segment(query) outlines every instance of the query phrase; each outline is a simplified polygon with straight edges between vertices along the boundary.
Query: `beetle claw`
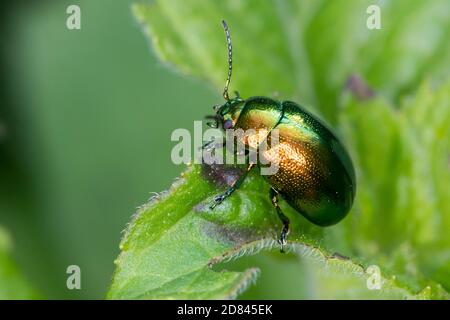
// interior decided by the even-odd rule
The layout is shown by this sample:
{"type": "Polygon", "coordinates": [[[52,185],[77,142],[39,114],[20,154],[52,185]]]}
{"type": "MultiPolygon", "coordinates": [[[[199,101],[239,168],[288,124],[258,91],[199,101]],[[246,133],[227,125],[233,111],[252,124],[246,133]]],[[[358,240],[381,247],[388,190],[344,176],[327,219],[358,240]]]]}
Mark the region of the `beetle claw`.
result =
{"type": "Polygon", "coordinates": [[[216,206],[220,204],[220,202],[216,202],[212,204],[211,204],[209,208],[211,209],[209,210],[214,210],[216,206]]]}
{"type": "Polygon", "coordinates": [[[285,253],[284,247],[287,245],[287,241],[286,241],[285,237],[281,236],[279,240],[277,241],[280,246],[280,251],[281,253],[285,253]]]}
{"type": "Polygon", "coordinates": [[[221,204],[227,197],[229,197],[234,190],[235,189],[231,188],[224,193],[219,195],[214,198],[214,202],[210,207],[210,209],[214,209],[217,205],[221,204]]]}
{"type": "Polygon", "coordinates": [[[214,198],[214,202],[210,207],[211,211],[212,210],[218,205],[222,203],[225,198],[225,195],[219,195],[214,198]]]}

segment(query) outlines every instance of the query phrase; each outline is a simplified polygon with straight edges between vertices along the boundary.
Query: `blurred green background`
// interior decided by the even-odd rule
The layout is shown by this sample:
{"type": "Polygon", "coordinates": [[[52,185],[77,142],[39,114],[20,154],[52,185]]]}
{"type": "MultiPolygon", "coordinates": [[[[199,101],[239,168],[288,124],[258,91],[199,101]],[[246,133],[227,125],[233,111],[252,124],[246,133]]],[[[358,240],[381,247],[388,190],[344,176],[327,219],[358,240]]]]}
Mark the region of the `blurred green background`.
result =
{"type": "Polygon", "coordinates": [[[122,231],[137,207],[147,201],[152,192],[165,190],[184,167],[173,165],[170,159],[171,142],[170,135],[175,128],[191,128],[194,120],[200,120],[220,96],[205,84],[177,74],[157,61],[131,12],[130,1],[47,1],[42,3],[10,2],[2,12],[1,21],[2,84],[1,88],[0,125],[4,134],[0,134],[0,223],[11,233],[14,259],[28,280],[46,298],[103,298],[109,285],[122,231]],[[66,267],[72,264],[80,265],[82,274],[82,290],[69,291],[66,287],[66,267]],[[78,4],[81,8],[81,30],[67,30],[66,25],[66,9],[69,4],[78,4]]]}

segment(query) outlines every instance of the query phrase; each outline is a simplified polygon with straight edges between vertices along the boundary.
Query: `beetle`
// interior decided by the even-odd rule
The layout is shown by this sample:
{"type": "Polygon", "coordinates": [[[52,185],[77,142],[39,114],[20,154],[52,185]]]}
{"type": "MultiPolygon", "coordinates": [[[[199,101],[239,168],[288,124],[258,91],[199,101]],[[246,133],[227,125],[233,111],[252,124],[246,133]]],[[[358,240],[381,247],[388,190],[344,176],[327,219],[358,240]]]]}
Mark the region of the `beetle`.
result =
{"type": "MultiPolygon", "coordinates": [[[[242,99],[236,91],[236,97],[230,98],[228,91],[232,73],[232,44],[228,24],[223,20],[222,22],[226,37],[228,53],[228,74],[223,93],[225,103],[215,106],[216,114],[212,117],[216,122],[208,124],[213,127],[219,127],[224,130],[233,129],[249,129],[264,130],[269,133],[278,130],[277,158],[271,158],[266,153],[265,157],[277,162],[278,170],[273,174],[264,176],[271,186],[269,197],[283,225],[278,240],[282,251],[287,242],[286,238],[289,231],[289,219],[282,211],[279,205],[279,197],[283,198],[289,205],[311,222],[319,226],[329,226],[335,224],[344,218],[352,207],[356,189],[356,181],[354,168],[350,157],[344,146],[327,126],[304,108],[292,101],[278,101],[268,97],[258,96],[242,99]]],[[[214,197],[214,202],[209,208],[213,209],[231,195],[241,186],[247,175],[252,169],[262,165],[254,162],[248,164],[244,172],[225,192],[214,197]]],[[[252,148],[247,137],[244,142],[247,151],[252,148]]],[[[208,148],[211,142],[204,144],[204,148],[208,148]]]]}

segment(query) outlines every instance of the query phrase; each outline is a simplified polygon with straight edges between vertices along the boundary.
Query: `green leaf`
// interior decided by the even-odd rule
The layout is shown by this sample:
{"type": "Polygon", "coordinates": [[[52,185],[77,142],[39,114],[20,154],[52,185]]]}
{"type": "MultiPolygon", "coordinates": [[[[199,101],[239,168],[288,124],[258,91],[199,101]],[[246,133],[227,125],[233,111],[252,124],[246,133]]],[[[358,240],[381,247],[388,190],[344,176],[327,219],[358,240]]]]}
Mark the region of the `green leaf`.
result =
{"type": "MultiPolygon", "coordinates": [[[[122,252],[117,261],[117,268],[108,298],[233,298],[256,278],[258,273],[257,269],[249,269],[242,273],[232,272],[214,272],[209,267],[213,260],[218,259],[224,254],[254,239],[258,239],[271,225],[267,218],[253,214],[245,215],[243,220],[235,218],[240,214],[239,205],[256,206],[243,192],[239,197],[213,213],[206,211],[202,202],[217,191],[213,184],[206,179],[199,165],[195,166],[184,174],[183,178],[177,181],[168,192],[154,197],[149,204],[142,208],[130,225],[121,244],[122,252]],[[226,223],[217,224],[209,221],[222,213],[220,219],[224,221],[235,221],[235,225],[226,223]],[[257,228],[250,228],[249,224],[253,223],[257,228]]],[[[261,209],[265,206],[257,204],[255,209],[261,209]]],[[[258,180],[252,177],[249,182],[258,180]]]]}
{"type": "MultiPolygon", "coordinates": [[[[212,212],[208,206],[224,182],[237,173],[224,168],[212,168],[195,165],[183,174],[182,178],[175,183],[168,192],[156,196],[140,210],[129,226],[121,243],[121,254],[115,262],[117,266],[108,298],[113,299],[201,299],[234,298],[257,278],[258,270],[253,268],[240,272],[226,271],[224,262],[264,250],[279,249],[275,239],[281,227],[267,195],[269,187],[262,178],[256,175],[251,175],[238,192],[212,212]],[[215,269],[218,264],[222,268],[215,269]]],[[[372,298],[378,295],[367,288],[366,282],[370,276],[361,265],[333,254],[318,243],[322,230],[312,225],[282,203],[285,212],[292,220],[293,231],[289,238],[289,250],[299,255],[310,263],[318,264],[318,268],[311,268],[311,278],[320,270],[340,276],[358,289],[361,298],[372,298]]],[[[405,298],[446,297],[446,293],[437,285],[430,283],[423,290],[415,291],[403,283],[381,275],[384,287],[382,297],[405,298]]]]}
{"type": "Polygon", "coordinates": [[[10,257],[10,252],[12,248],[12,243],[10,237],[4,228],[0,227],[0,300],[23,299],[34,299],[39,298],[37,294],[29,285],[19,272],[16,266],[10,257]]]}
{"type": "Polygon", "coordinates": [[[366,256],[380,256],[388,254],[391,258],[385,260],[398,265],[403,273],[409,273],[412,278],[419,279],[421,273],[440,282],[448,291],[450,278],[441,271],[449,262],[450,234],[450,190],[447,184],[450,178],[449,162],[450,148],[450,83],[446,83],[434,91],[426,81],[419,89],[416,95],[405,100],[399,108],[395,109],[380,98],[363,103],[354,100],[349,101],[340,121],[347,142],[351,145],[354,152],[353,157],[359,170],[359,179],[358,200],[352,213],[354,217],[351,225],[346,223],[347,233],[351,234],[354,252],[366,256]],[[392,260],[392,256],[398,256],[397,262],[392,260]]]}

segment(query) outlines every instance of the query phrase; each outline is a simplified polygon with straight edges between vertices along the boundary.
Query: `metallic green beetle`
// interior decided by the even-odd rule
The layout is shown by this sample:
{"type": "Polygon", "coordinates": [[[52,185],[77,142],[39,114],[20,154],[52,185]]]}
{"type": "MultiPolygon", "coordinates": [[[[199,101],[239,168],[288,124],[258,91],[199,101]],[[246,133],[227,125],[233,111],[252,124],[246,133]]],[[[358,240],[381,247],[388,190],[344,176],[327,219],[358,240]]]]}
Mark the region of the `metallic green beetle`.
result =
{"type": "MultiPolygon", "coordinates": [[[[356,186],[355,174],[351,159],[344,147],[331,131],[325,125],[296,103],[289,101],[280,102],[266,97],[252,97],[245,100],[238,96],[230,98],[228,94],[228,87],[230,82],[232,70],[232,45],[228,27],[225,21],[222,21],[226,36],[228,47],[228,60],[229,64],[228,75],[223,94],[226,101],[223,105],[216,106],[215,123],[210,125],[224,129],[263,130],[270,133],[277,128],[279,136],[276,160],[279,168],[275,174],[264,176],[271,185],[270,198],[283,224],[279,239],[282,251],[286,241],[286,237],[289,230],[289,220],[283,213],[278,204],[279,195],[285,199],[287,203],[311,222],[320,226],[327,226],[335,224],[344,218],[351,208],[355,194],[356,186]]],[[[232,186],[222,194],[215,197],[212,209],[226,199],[241,185],[249,171],[260,163],[249,163],[244,174],[234,182],[232,186]]],[[[245,139],[246,149],[251,149],[249,142],[245,139]]],[[[265,156],[271,160],[270,155],[265,156]]]]}

